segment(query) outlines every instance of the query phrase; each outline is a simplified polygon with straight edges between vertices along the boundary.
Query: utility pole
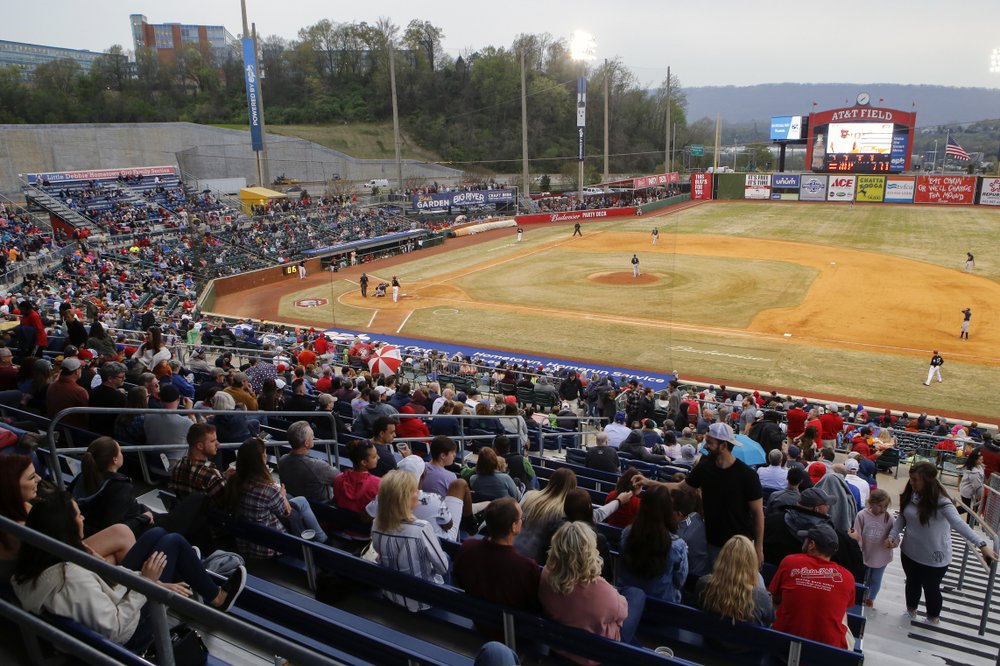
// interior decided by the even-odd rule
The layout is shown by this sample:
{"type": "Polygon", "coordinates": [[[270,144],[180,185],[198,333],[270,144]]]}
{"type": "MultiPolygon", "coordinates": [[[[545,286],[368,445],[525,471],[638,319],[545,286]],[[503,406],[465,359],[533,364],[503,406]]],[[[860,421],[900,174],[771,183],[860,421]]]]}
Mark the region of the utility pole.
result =
{"type": "Polygon", "coordinates": [[[664,172],[671,172],[671,92],[671,77],[670,68],[668,65],[667,74],[666,105],[666,129],[665,151],[664,168],[664,172]]]}
{"type": "Polygon", "coordinates": [[[604,84],[604,159],[603,180],[606,185],[610,179],[609,168],[609,78],[610,72],[607,59],[605,59],[604,84]]]}
{"type": "Polygon", "coordinates": [[[719,165],[720,141],[721,115],[717,112],[715,135],[715,145],[713,163],[713,172],[717,173],[719,165]]]}
{"type": "Polygon", "coordinates": [[[403,193],[403,179],[402,174],[401,151],[398,111],[396,87],[394,63],[394,50],[391,38],[388,43],[390,72],[391,97],[393,117],[394,141],[397,172],[397,178],[399,193],[403,193]]]}
{"type": "Polygon", "coordinates": [[[530,196],[530,179],[528,155],[528,134],[527,115],[526,92],[526,76],[525,53],[523,48],[520,55],[521,73],[521,109],[522,131],[522,178],[523,188],[522,195],[527,200],[530,196]]]}

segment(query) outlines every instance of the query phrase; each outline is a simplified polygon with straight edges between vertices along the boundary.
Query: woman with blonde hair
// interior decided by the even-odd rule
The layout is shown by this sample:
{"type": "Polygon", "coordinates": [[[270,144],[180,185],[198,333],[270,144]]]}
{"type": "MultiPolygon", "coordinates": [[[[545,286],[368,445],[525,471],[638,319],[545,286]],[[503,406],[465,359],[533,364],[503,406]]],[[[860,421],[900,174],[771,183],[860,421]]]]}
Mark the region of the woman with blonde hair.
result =
{"type": "MultiPolygon", "coordinates": [[[[565,517],[565,501],[570,492],[577,487],[577,477],[571,469],[561,468],[554,471],[547,484],[542,490],[532,490],[525,493],[521,501],[523,512],[521,533],[517,537],[514,544],[516,550],[523,555],[539,561],[543,554],[541,550],[545,535],[551,533],[565,517]]],[[[605,522],[620,506],[628,504],[632,498],[632,492],[625,492],[601,507],[594,509],[593,518],[594,522],[605,522]]]]}
{"type": "MultiPolygon", "coordinates": [[[[379,565],[438,584],[444,584],[443,576],[449,571],[450,560],[443,551],[431,526],[427,521],[415,518],[413,511],[419,501],[417,478],[413,474],[400,470],[392,470],[382,477],[378,490],[377,510],[372,531],[372,544],[379,557],[379,565]]],[[[431,606],[393,592],[383,591],[387,599],[412,611],[426,610],[431,606]]]]}
{"type": "MultiPolygon", "coordinates": [[[[553,536],[546,566],[540,575],[539,598],[546,615],[564,625],[581,629],[615,640],[630,642],[634,636],[645,605],[645,594],[636,588],[625,588],[622,594],[601,577],[603,563],[598,551],[594,530],[582,522],[566,522],[553,536]]],[[[566,658],[581,664],[594,664],[598,663],[567,653],[566,658]]]]}
{"type": "Polygon", "coordinates": [[[696,589],[700,607],[704,610],[717,614],[734,622],[738,621],[770,626],[774,619],[774,610],[771,598],[759,579],[755,546],[746,536],[737,535],[730,538],[723,546],[715,562],[712,573],[699,579],[696,589]]]}

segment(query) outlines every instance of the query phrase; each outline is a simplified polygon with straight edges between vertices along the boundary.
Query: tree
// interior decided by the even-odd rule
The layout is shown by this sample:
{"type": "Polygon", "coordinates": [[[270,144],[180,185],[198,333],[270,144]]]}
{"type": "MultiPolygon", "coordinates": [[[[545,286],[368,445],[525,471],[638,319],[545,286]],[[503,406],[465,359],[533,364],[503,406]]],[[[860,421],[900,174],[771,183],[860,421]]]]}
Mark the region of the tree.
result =
{"type": "Polygon", "coordinates": [[[123,91],[129,78],[128,61],[121,45],[114,45],[95,60],[91,67],[91,73],[102,87],[118,91],[123,91]]]}
{"type": "Polygon", "coordinates": [[[435,65],[441,50],[441,40],[444,36],[443,31],[428,21],[421,21],[414,19],[409,23],[402,39],[402,44],[411,50],[422,52],[431,71],[435,71],[435,65]]]}

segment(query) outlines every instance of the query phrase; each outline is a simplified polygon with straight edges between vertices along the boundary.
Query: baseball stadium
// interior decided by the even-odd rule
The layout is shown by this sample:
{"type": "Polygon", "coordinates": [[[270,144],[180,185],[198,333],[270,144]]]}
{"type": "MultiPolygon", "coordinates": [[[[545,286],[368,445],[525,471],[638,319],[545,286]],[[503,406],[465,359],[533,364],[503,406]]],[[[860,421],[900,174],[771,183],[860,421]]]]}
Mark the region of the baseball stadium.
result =
{"type": "MultiPolygon", "coordinates": [[[[259,35],[243,1],[240,39],[220,25],[157,24],[129,15],[134,51],[93,52],[0,40],[0,238],[0,627],[0,663],[153,666],[564,666],[568,664],[651,666],[983,666],[1000,664],[995,587],[1000,547],[1000,412],[990,387],[1000,385],[1000,263],[993,251],[1000,222],[1000,169],[938,127],[917,127],[917,101],[900,110],[869,93],[771,118],[769,137],[723,144],[722,121],[685,117],[687,100],[668,67],[662,89],[644,89],[620,59],[590,68],[567,40],[521,33],[514,47],[448,55],[432,22],[316,23],[290,39],[259,35]],[[604,120],[604,169],[596,172],[596,130],[586,133],[588,71],[593,113],[604,120]],[[276,123],[264,128],[264,91],[276,123]]],[[[964,122],[962,142],[981,140],[996,128],[964,122]]]]}

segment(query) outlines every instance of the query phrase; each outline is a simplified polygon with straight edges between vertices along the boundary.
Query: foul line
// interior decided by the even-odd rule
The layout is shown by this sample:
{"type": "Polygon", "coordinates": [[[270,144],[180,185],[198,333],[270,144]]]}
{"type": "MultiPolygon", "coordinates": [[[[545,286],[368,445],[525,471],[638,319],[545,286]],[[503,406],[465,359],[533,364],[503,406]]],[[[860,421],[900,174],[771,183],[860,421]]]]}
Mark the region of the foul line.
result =
{"type": "Polygon", "coordinates": [[[366,328],[371,328],[372,324],[374,321],[379,311],[380,310],[376,309],[373,312],[372,316],[368,323],[366,328]]]}
{"type": "MultiPolygon", "coordinates": [[[[406,316],[403,321],[400,325],[399,328],[396,329],[396,333],[399,333],[403,328],[409,319],[412,315],[414,311],[412,309],[406,316]]],[[[371,325],[371,323],[369,323],[369,328],[371,325]]]]}

